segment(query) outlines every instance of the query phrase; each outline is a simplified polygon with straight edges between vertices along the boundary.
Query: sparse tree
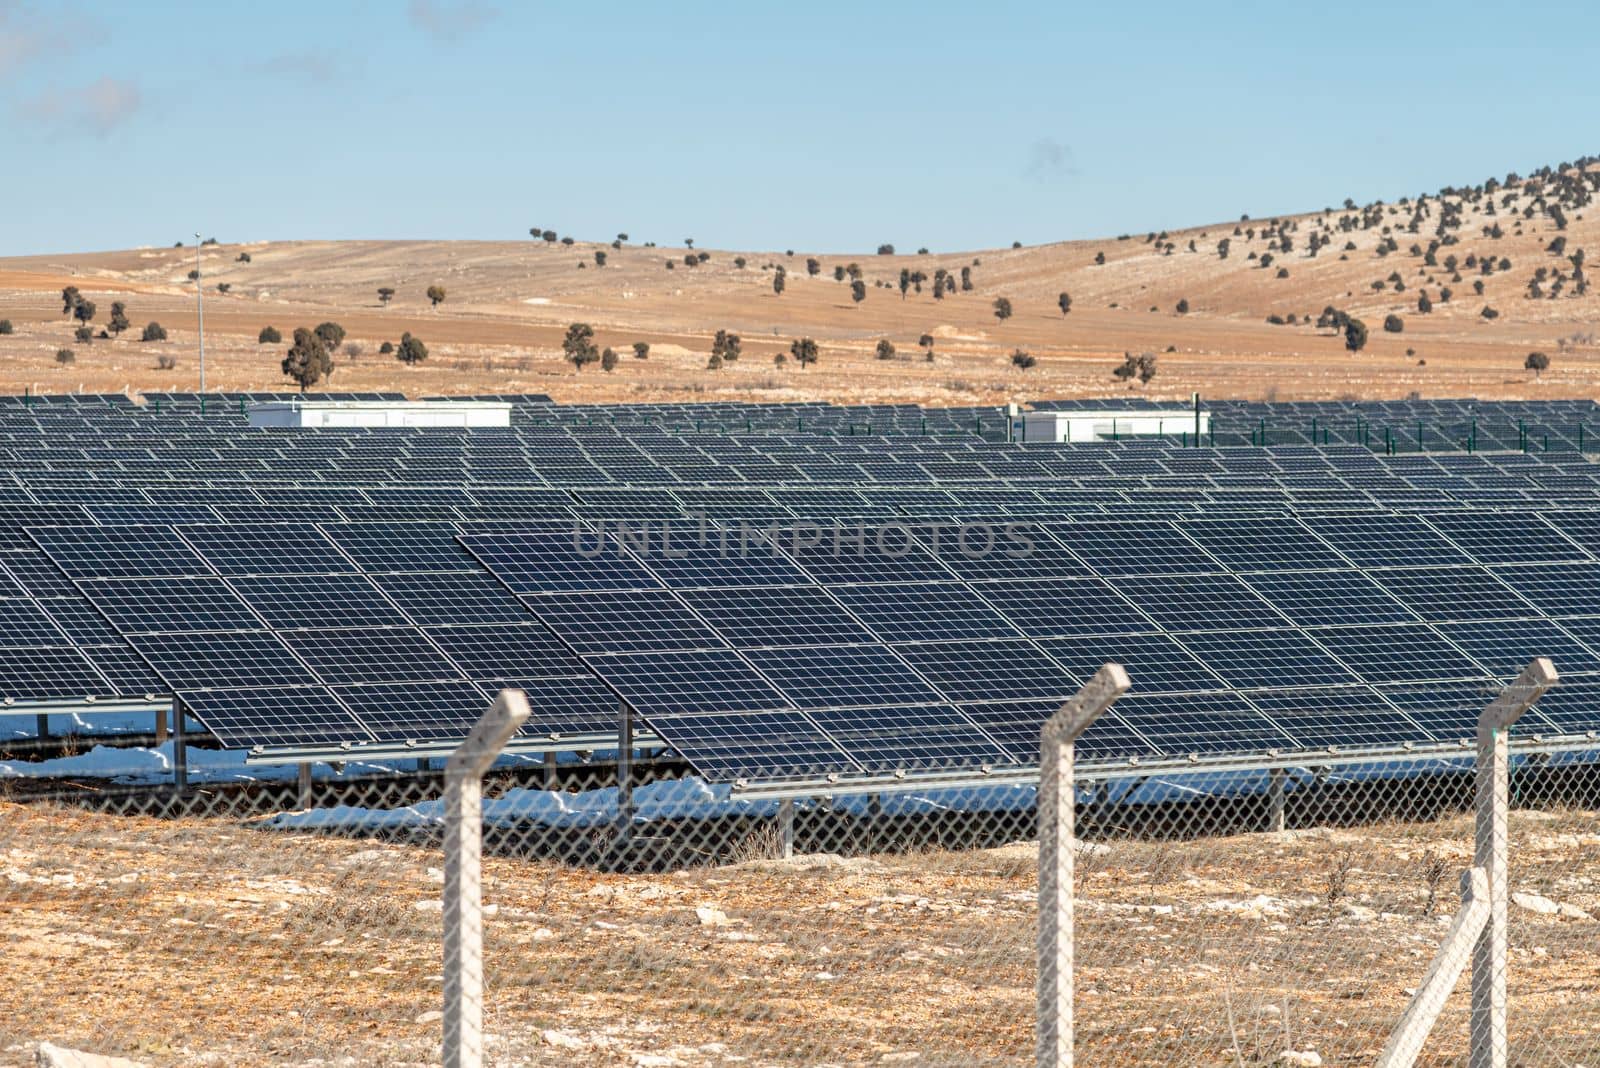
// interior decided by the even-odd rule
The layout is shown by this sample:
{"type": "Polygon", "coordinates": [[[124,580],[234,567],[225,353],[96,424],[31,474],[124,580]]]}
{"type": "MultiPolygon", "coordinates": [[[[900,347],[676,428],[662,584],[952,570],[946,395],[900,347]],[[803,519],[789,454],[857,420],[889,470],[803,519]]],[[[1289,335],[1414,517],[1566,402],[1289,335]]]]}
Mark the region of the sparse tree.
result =
{"type": "Polygon", "coordinates": [[[1157,366],[1157,356],[1151,352],[1144,352],[1137,359],[1137,376],[1142,384],[1146,384],[1155,377],[1157,366]]]}
{"type": "Polygon", "coordinates": [[[378,352],[382,355],[389,355],[394,353],[395,347],[392,342],[385,341],[380,344],[378,352]]]}
{"type": "Polygon", "coordinates": [[[1366,326],[1361,320],[1354,318],[1347,318],[1344,325],[1345,345],[1350,352],[1358,352],[1364,347],[1367,341],[1368,334],[1366,326]]]}
{"type": "Polygon", "coordinates": [[[607,262],[607,253],[602,250],[595,250],[594,255],[594,261],[597,267],[604,268],[607,262]]]}
{"type": "Polygon", "coordinates": [[[144,327],[141,336],[141,341],[147,342],[167,340],[167,333],[161,325],[157,322],[152,321],[144,327]]]}
{"type": "Polygon", "coordinates": [[[1499,312],[1491,306],[1486,305],[1479,314],[1486,320],[1493,320],[1499,317],[1499,312]]]}
{"type": "Polygon", "coordinates": [[[887,244],[880,244],[877,249],[877,255],[893,255],[895,251],[894,245],[885,243],[887,244]]]}
{"type": "Polygon", "coordinates": [[[381,305],[386,306],[391,302],[396,292],[393,287],[379,287],[377,293],[381,305]]]}
{"type": "Polygon", "coordinates": [[[252,259],[250,253],[246,252],[240,252],[236,258],[236,262],[250,263],[252,259]]]}
{"type": "Polygon", "coordinates": [[[546,229],[539,235],[546,244],[552,244],[556,243],[558,239],[558,235],[556,231],[546,229]]]}
{"type": "Polygon", "coordinates": [[[811,364],[817,361],[819,352],[817,344],[814,340],[808,337],[803,337],[792,342],[790,349],[791,354],[804,370],[811,364]]]}
{"type": "Polygon", "coordinates": [[[91,344],[93,337],[93,329],[86,325],[77,327],[74,332],[75,339],[78,343],[85,344],[91,344]]]}
{"type": "Polygon", "coordinates": [[[282,373],[296,383],[301,393],[332,372],[332,361],[324,338],[316,331],[303,328],[295,329],[293,342],[281,364],[282,373]]]}
{"type": "Polygon", "coordinates": [[[574,365],[575,370],[580,370],[586,364],[594,362],[599,358],[599,351],[594,342],[594,330],[588,323],[571,323],[563,342],[563,349],[566,359],[574,365]]]}
{"type": "Polygon", "coordinates": [[[1188,313],[1190,309],[1189,303],[1186,298],[1180,298],[1176,305],[1176,312],[1180,315],[1184,315],[1188,313]]]}
{"type": "Polygon", "coordinates": [[[1010,358],[1012,365],[1024,370],[1034,367],[1037,361],[1035,357],[1021,349],[1015,349],[1010,358]]]}
{"type": "Polygon", "coordinates": [[[733,261],[736,269],[745,269],[747,262],[745,257],[741,256],[736,256],[733,261]]]}
{"type": "Polygon", "coordinates": [[[1383,327],[1386,332],[1398,334],[1403,332],[1404,328],[1404,321],[1399,315],[1393,314],[1387,314],[1383,323],[1383,327]]]}
{"type": "Polygon", "coordinates": [[[712,353],[709,357],[706,370],[719,370],[723,367],[724,363],[723,357],[716,353],[712,353]]]}
{"type": "Polygon", "coordinates": [[[131,324],[127,316],[125,302],[117,301],[112,304],[108,325],[108,329],[113,335],[120,336],[121,333],[129,328],[131,324]]]}
{"type": "Polygon", "coordinates": [[[226,295],[231,291],[231,283],[225,282],[217,283],[217,290],[219,294],[226,295]]]}
{"type": "Polygon", "coordinates": [[[1070,312],[1072,303],[1070,295],[1066,292],[1062,292],[1058,294],[1058,307],[1062,315],[1065,316],[1070,312]]]}
{"type": "Polygon", "coordinates": [[[77,286],[66,286],[62,291],[63,315],[71,315],[82,298],[77,286]]]}
{"type": "Polygon", "coordinates": [[[971,270],[970,266],[963,266],[960,273],[961,281],[961,289],[963,292],[970,291],[974,288],[971,279],[971,270]]]}
{"type": "Polygon", "coordinates": [[[889,339],[883,338],[877,344],[875,350],[876,357],[881,360],[891,360],[895,358],[896,354],[895,347],[889,339]]]}
{"type": "Polygon", "coordinates": [[[273,326],[269,325],[262,328],[258,335],[258,344],[277,344],[282,342],[282,337],[280,331],[273,326]]]}
{"type": "Polygon", "coordinates": [[[74,353],[69,349],[58,349],[55,355],[55,360],[58,364],[67,365],[74,363],[76,358],[74,353]]]}
{"type": "Polygon", "coordinates": [[[738,361],[742,351],[742,341],[739,335],[730,332],[724,329],[719,329],[713,339],[712,354],[721,361],[738,361]]]}
{"type": "Polygon", "coordinates": [[[1542,375],[1543,370],[1548,369],[1550,361],[1548,355],[1539,351],[1529,352],[1525,360],[1524,367],[1534,371],[1537,379],[1542,375]]]}
{"type": "Polygon", "coordinates": [[[1103,265],[1106,261],[1105,254],[1101,251],[1097,251],[1094,258],[1094,263],[1097,265],[1103,265]]]}
{"type": "Polygon", "coordinates": [[[85,299],[80,299],[72,310],[73,317],[86,327],[89,322],[93,320],[97,310],[95,303],[85,299]]]}
{"type": "Polygon", "coordinates": [[[430,285],[426,290],[426,296],[431,301],[431,306],[436,307],[446,299],[446,291],[444,287],[437,285],[430,285]]]}
{"type": "Polygon", "coordinates": [[[0,335],[10,335],[14,333],[14,327],[10,319],[0,319],[0,335]]]}
{"type": "Polygon", "coordinates": [[[993,313],[997,319],[1002,322],[1012,316],[1013,312],[1011,301],[1007,298],[1003,297],[998,297],[993,303],[993,313]]]}
{"type": "Polygon", "coordinates": [[[815,258],[807,258],[805,262],[806,271],[808,275],[814,277],[820,273],[821,269],[821,264],[819,260],[815,258]]]}
{"type": "Polygon", "coordinates": [[[772,288],[775,295],[781,296],[786,287],[786,281],[785,272],[779,271],[774,273],[772,284],[772,288]]]}
{"type": "Polygon", "coordinates": [[[1417,309],[1420,314],[1427,314],[1431,312],[1433,305],[1425,290],[1419,294],[1417,309]]]}
{"type": "Polygon", "coordinates": [[[396,358],[410,367],[425,360],[429,354],[427,348],[421,340],[407,332],[402,334],[401,340],[395,351],[396,358]]]}
{"type": "Polygon", "coordinates": [[[851,292],[852,300],[858,305],[866,298],[866,287],[864,282],[858,278],[853,281],[851,285],[851,292]]]}
{"type": "Polygon", "coordinates": [[[618,357],[614,349],[608,347],[603,350],[600,361],[602,370],[609,373],[614,371],[618,363],[618,357]]]}
{"type": "Polygon", "coordinates": [[[346,333],[343,327],[336,322],[328,321],[322,323],[315,327],[314,332],[322,342],[329,353],[335,351],[344,340],[346,333]]]}
{"type": "Polygon", "coordinates": [[[650,345],[646,342],[635,342],[632,347],[635,358],[642,359],[647,359],[650,351],[650,345]]]}

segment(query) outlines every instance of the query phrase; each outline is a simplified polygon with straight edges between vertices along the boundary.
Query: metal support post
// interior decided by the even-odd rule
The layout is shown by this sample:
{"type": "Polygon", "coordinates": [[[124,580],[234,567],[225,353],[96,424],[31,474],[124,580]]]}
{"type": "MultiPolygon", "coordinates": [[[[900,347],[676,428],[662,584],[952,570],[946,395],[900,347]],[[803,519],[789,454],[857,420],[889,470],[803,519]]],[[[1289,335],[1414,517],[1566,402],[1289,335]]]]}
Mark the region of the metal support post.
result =
{"type": "Polygon", "coordinates": [[[778,812],[778,827],[780,846],[780,856],[784,859],[792,858],[794,851],[794,826],[795,804],[793,798],[785,798],[780,801],[778,812]]]}
{"type": "Polygon", "coordinates": [[[521,690],[502,690],[465,740],[447,760],[445,771],[445,878],[443,894],[443,1065],[447,1068],[480,1068],[483,1060],[482,1009],[483,982],[481,884],[482,813],[481,777],[530,712],[526,697],[521,690]]]}
{"type": "Polygon", "coordinates": [[[1036,1050],[1038,1068],[1072,1068],[1074,1061],[1073,980],[1073,922],[1075,807],[1073,768],[1075,739],[1132,684],[1123,666],[1109,662],[1047,721],[1042,730],[1040,781],[1037,797],[1039,828],[1039,879],[1036,1050]]]}
{"type": "Polygon", "coordinates": [[[42,743],[50,738],[49,719],[48,714],[36,714],[36,733],[39,740],[42,743]]]}
{"type": "Polygon", "coordinates": [[[620,720],[619,735],[619,747],[616,772],[618,785],[618,832],[620,844],[625,845],[631,842],[634,818],[636,811],[633,798],[632,763],[633,755],[633,711],[628,702],[622,701],[619,705],[620,720]]]}
{"type": "Polygon", "coordinates": [[[1477,735],[1475,865],[1484,870],[1488,883],[1490,916],[1474,947],[1472,966],[1470,1068],[1506,1068],[1508,1061],[1506,1018],[1507,992],[1508,884],[1509,728],[1558,678],[1555,667],[1548,658],[1537,658],[1528,664],[1513,683],[1480,714],[1477,735]]]}
{"type": "Polygon", "coordinates": [[[158,748],[167,742],[169,730],[168,723],[168,710],[162,709],[155,714],[155,741],[158,748]]]}
{"type": "Polygon", "coordinates": [[[1280,832],[1286,829],[1286,787],[1287,771],[1281,768],[1274,768],[1269,771],[1268,800],[1268,829],[1273,832],[1280,832]]]}
{"type": "Polygon", "coordinates": [[[310,762],[300,762],[297,767],[297,786],[298,804],[301,809],[309,809],[312,805],[312,768],[310,762]]]}
{"type": "Polygon", "coordinates": [[[546,751],[543,755],[543,786],[546,791],[554,791],[557,787],[557,754],[553,751],[546,751]]]}
{"type": "Polygon", "coordinates": [[[172,707],[174,784],[176,792],[181,793],[187,790],[188,784],[185,720],[183,707],[180,701],[175,698],[172,707]]]}

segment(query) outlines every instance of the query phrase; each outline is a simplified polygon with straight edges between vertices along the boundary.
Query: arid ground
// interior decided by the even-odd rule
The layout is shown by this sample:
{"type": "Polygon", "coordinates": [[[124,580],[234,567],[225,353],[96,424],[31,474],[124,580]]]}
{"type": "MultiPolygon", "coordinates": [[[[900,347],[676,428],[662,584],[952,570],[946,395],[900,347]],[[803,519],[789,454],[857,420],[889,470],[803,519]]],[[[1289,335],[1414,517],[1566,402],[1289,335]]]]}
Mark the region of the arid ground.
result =
{"type": "MultiPolygon", "coordinates": [[[[1016,1065],[1032,1063],[1036,847],[1024,843],[995,849],[766,860],[653,875],[610,875],[517,856],[486,860],[488,1027],[492,1063],[524,1065],[1016,1065]]],[[[28,1064],[32,1044],[44,1040],[158,1064],[437,1064],[441,854],[429,844],[272,832],[229,818],[158,819],[0,802],[0,911],[9,934],[0,958],[7,998],[0,1024],[0,1065],[28,1064]]],[[[1456,906],[1455,880],[1472,853],[1470,820],[1447,820],[1165,842],[1115,839],[1079,851],[1079,1061],[1095,1065],[1277,1065],[1283,1050],[1315,1051],[1324,1065],[1370,1065],[1423,974],[1456,906]]],[[[1544,904],[1512,907],[1511,1005],[1513,1064],[1600,1065],[1600,843],[1591,812],[1517,810],[1512,819],[1515,888],[1544,904]]],[[[1421,1064],[1459,1065],[1466,1027],[1462,981],[1421,1064]]]]}
{"type": "MultiPolygon", "coordinates": [[[[691,268],[684,249],[537,240],[223,243],[200,250],[210,389],[291,389],[279,366],[293,328],[335,320],[348,332],[325,389],[434,393],[546,392],[561,402],[749,399],[953,405],[1133,392],[1147,395],[1298,399],[1476,396],[1493,399],[1600,395],[1600,292],[1578,294],[1571,256],[1587,247],[1600,252],[1600,214],[1569,204],[1559,223],[1532,189],[1507,202],[1505,188],[1473,199],[1429,197],[1413,233],[1411,204],[1204,225],[1180,231],[1025,247],[904,255],[715,250],[691,268]],[[563,360],[561,342],[568,324],[581,321],[622,358],[612,374],[592,364],[579,371],[563,360]],[[1328,305],[1362,319],[1370,332],[1366,348],[1351,354],[1338,332],[1311,324],[1328,305]],[[1158,354],[1158,375],[1147,385],[1121,383],[1111,373],[1126,352],[1158,354]],[[717,371],[706,370],[712,335],[720,328],[743,336],[743,357],[717,371]],[[803,335],[818,340],[822,356],[813,368],[775,367],[772,357],[803,335]],[[428,344],[429,358],[410,368],[377,350],[408,330],[428,344]],[[1445,203],[1461,207],[1453,241],[1426,257],[1445,203]],[[934,273],[965,269],[973,288],[933,297],[934,273]],[[866,286],[859,304],[834,269],[855,264],[866,286]],[[1550,369],[1537,377],[1523,365],[1532,350],[1548,354],[1550,369]],[[922,272],[926,280],[901,296],[900,271],[922,272]],[[257,344],[268,324],[283,332],[283,344],[257,344]],[[1019,348],[1039,361],[1026,371],[1010,363],[1019,348]],[[880,338],[895,345],[894,359],[874,358],[880,338]],[[1536,300],[1528,287],[1539,267],[1548,272],[1536,300]],[[1491,275],[1463,265],[1488,258],[1497,266],[1491,275]],[[1553,300],[1548,293],[1557,271],[1570,276],[1553,300]],[[1313,257],[1307,253],[1313,233],[1330,239],[1313,257]],[[997,298],[1013,303],[1009,319],[995,317],[997,298]],[[435,284],[447,292],[437,307],[424,294],[435,284]],[[1399,334],[1382,327],[1391,313],[1404,319],[1399,334]],[[631,355],[639,340],[652,345],[648,360],[631,355]],[[777,266],[786,268],[783,293],[772,287],[777,266]],[[392,303],[379,303],[380,287],[395,289],[392,303]],[[933,338],[931,363],[918,342],[933,338]],[[1423,292],[1434,307],[1418,312],[1423,292]]],[[[193,390],[198,382],[193,246],[0,259],[0,313],[16,330],[0,339],[0,391],[193,390]],[[96,305],[96,331],[121,300],[133,327],[119,336],[79,345],[59,295],[70,284],[96,305]],[[152,320],[167,328],[168,342],[140,342],[139,333],[152,320]]]]}

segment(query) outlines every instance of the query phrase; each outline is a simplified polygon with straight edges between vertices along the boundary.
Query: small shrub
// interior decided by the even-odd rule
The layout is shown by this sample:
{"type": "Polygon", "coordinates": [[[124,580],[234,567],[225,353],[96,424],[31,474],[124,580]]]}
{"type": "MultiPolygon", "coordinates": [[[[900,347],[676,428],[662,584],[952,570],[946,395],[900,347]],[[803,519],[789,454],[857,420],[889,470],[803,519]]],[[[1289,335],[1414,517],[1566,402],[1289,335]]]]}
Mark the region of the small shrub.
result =
{"type": "Polygon", "coordinates": [[[67,365],[75,362],[75,354],[69,349],[58,349],[55,355],[55,362],[62,365],[67,365]]]}
{"type": "Polygon", "coordinates": [[[1386,332],[1398,334],[1403,332],[1404,328],[1404,321],[1399,315],[1393,314],[1388,314],[1383,323],[1383,327],[1386,332]]]}
{"type": "Polygon", "coordinates": [[[167,340],[167,333],[163,327],[157,322],[150,322],[143,329],[141,336],[141,341],[150,342],[167,340]]]}
{"type": "Polygon", "coordinates": [[[157,368],[163,370],[174,370],[176,366],[176,359],[173,355],[167,354],[162,354],[157,356],[157,368]]]}
{"type": "Polygon", "coordinates": [[[10,319],[0,319],[0,335],[10,335],[14,333],[14,328],[10,319]]]}
{"type": "Polygon", "coordinates": [[[1037,361],[1035,357],[1023,350],[1017,348],[1011,356],[1010,361],[1014,366],[1025,370],[1031,368],[1036,365],[1037,361]]]}
{"type": "Polygon", "coordinates": [[[87,325],[76,328],[74,335],[76,341],[83,344],[88,344],[92,342],[93,336],[93,329],[87,325]]]}
{"type": "Polygon", "coordinates": [[[262,328],[258,335],[258,344],[276,344],[282,342],[282,336],[279,330],[273,326],[269,325],[262,328]]]}
{"type": "Polygon", "coordinates": [[[632,347],[635,358],[640,359],[647,359],[650,351],[650,344],[646,342],[635,342],[632,347]]]}
{"type": "Polygon", "coordinates": [[[384,341],[380,346],[378,352],[383,355],[388,355],[394,353],[394,344],[388,341],[384,341]]]}

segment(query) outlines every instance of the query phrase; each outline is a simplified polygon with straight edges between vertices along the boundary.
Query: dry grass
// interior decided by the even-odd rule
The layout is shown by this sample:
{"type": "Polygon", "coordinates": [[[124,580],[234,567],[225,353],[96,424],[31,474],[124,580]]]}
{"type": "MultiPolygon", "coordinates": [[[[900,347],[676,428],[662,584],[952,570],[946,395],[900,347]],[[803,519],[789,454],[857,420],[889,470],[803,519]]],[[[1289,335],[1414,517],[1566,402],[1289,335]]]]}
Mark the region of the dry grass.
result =
{"type": "MultiPolygon", "coordinates": [[[[1457,283],[1406,250],[1431,236],[1404,234],[1405,213],[1384,219],[1399,232],[1401,252],[1377,257],[1378,229],[1342,234],[1314,260],[1302,251],[1318,215],[1302,215],[1296,251],[1277,257],[1292,273],[1282,280],[1247,257],[1267,250],[1266,238],[1232,237],[1232,256],[1218,260],[1214,244],[1235,228],[1231,222],[1171,232],[1179,251],[1165,257],[1138,237],[916,256],[750,253],[744,270],[726,250],[692,270],[663,268],[681,249],[611,249],[607,268],[576,270],[599,246],[547,247],[541,242],[295,242],[203,249],[209,384],[226,389],[287,389],[279,368],[284,345],[257,345],[258,330],[339,321],[362,354],[340,356],[329,389],[409,392],[548,392],[560,401],[801,400],[959,405],[1038,397],[1103,396],[1129,389],[1110,376],[1125,351],[1159,353],[1159,374],[1140,395],[1304,399],[1469,396],[1504,398],[1593,396],[1600,387],[1600,352],[1592,325],[1600,312],[1600,290],[1556,300],[1527,300],[1525,285],[1536,268],[1566,265],[1545,250],[1555,225],[1541,216],[1507,225],[1500,241],[1481,236],[1487,218],[1469,205],[1452,254],[1509,257],[1514,268],[1486,277],[1483,297],[1473,294],[1474,271],[1457,283]],[[594,324],[598,345],[615,347],[623,357],[616,373],[575,372],[561,360],[560,338],[574,320],[594,324]],[[1330,330],[1268,324],[1268,315],[1315,316],[1327,304],[1363,317],[1371,332],[1366,350],[1353,356],[1330,330]],[[896,280],[900,270],[958,270],[977,258],[972,289],[935,302],[929,285],[905,298],[870,283],[896,280]],[[721,327],[744,336],[744,357],[718,372],[705,370],[711,336],[721,327]],[[432,355],[411,369],[376,351],[404,330],[425,339],[432,355]],[[810,371],[772,362],[799,335],[818,339],[823,357],[810,371]],[[868,299],[856,307],[831,267],[858,262],[869,284],[868,299]],[[1521,368],[1528,351],[1551,353],[1552,367],[1538,380],[1521,368]],[[788,288],[774,297],[768,262],[788,262],[788,288]],[[1038,366],[1022,372],[1008,362],[1017,347],[1038,357],[1038,366]],[[430,308],[422,291],[435,282],[449,289],[445,304],[430,308]],[[885,336],[896,344],[899,359],[875,360],[873,347],[885,336]],[[1404,292],[1369,287],[1396,270],[1406,280],[1404,292]],[[1012,300],[1016,314],[1001,323],[991,310],[1000,295],[1012,300]],[[1379,325],[1391,312],[1405,318],[1404,334],[1385,333],[1379,325]],[[1436,301],[1430,315],[1417,314],[1416,297],[1425,288],[1436,301]],[[812,279],[802,269],[807,255],[819,255],[824,273],[812,279]],[[923,333],[936,339],[931,364],[917,343],[923,333]],[[1055,309],[1062,289],[1074,296],[1070,316],[1055,309]],[[380,285],[399,290],[391,306],[378,305],[380,285]],[[634,341],[651,342],[649,360],[631,357],[634,341]],[[1502,313],[1491,323],[1478,316],[1486,303],[1502,313]],[[1447,304],[1436,300],[1444,285],[1456,294],[1447,304]],[[1180,296],[1193,310],[1173,314],[1180,296]]],[[[192,249],[137,250],[0,259],[0,316],[12,319],[17,333],[0,339],[0,391],[192,390],[196,380],[192,249]],[[60,290],[76,285],[106,320],[112,300],[125,301],[135,328],[120,339],[71,346],[72,321],[61,314],[60,290]],[[133,339],[152,318],[167,326],[169,342],[145,345],[133,339]],[[69,344],[79,358],[67,367],[53,360],[69,344]]],[[[1569,212],[1568,249],[1600,250],[1600,212],[1569,212]]]]}
{"type": "MultiPolygon", "coordinates": [[[[488,1021],[495,1064],[871,1064],[918,1052],[917,1065],[1023,1065],[1031,1057],[1035,848],[1019,845],[989,850],[743,864],[654,875],[609,875],[509,857],[486,862],[486,900],[498,908],[488,930],[488,1021]],[[728,921],[701,922],[697,907],[720,909],[728,921]]],[[[0,1062],[42,1038],[162,1064],[422,1064],[437,1058],[438,931],[439,854],[426,846],[260,832],[229,820],[122,818],[52,805],[0,805],[0,909],[10,934],[0,962],[8,983],[0,1062]]],[[[1470,853],[1470,826],[1453,821],[1173,842],[1115,841],[1080,858],[1079,1004],[1081,1061],[1096,1065],[1268,1065],[1286,1048],[1317,1048],[1327,1064],[1369,1064],[1426,965],[1453,908],[1453,885],[1438,893],[1439,862],[1457,872],[1470,853]]],[[[1600,923],[1514,911],[1513,1042],[1523,1065],[1593,1064],[1600,1055],[1600,923]]],[[[1600,914],[1600,844],[1591,813],[1516,813],[1517,885],[1600,914]]],[[[1456,1064],[1463,1022],[1457,994],[1428,1064],[1456,1064]]],[[[754,857],[773,847],[758,834],[743,847],[754,857]]]]}

